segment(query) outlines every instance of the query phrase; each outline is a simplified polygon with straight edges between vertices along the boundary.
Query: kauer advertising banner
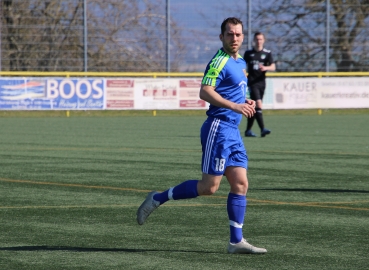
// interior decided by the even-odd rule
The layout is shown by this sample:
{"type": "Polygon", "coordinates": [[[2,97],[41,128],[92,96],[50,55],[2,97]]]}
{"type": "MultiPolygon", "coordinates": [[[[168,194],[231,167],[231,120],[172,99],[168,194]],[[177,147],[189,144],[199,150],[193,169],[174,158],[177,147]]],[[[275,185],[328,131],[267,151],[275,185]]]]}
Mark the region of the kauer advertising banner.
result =
{"type": "Polygon", "coordinates": [[[273,94],[274,96],[273,109],[299,109],[322,108],[369,108],[369,78],[297,78],[275,79],[273,77],[273,94]]]}
{"type": "Polygon", "coordinates": [[[0,78],[0,109],[13,110],[43,110],[47,109],[66,110],[75,110],[104,109],[104,79],[78,79],[56,78],[24,78],[20,79],[10,78],[0,78]]]}

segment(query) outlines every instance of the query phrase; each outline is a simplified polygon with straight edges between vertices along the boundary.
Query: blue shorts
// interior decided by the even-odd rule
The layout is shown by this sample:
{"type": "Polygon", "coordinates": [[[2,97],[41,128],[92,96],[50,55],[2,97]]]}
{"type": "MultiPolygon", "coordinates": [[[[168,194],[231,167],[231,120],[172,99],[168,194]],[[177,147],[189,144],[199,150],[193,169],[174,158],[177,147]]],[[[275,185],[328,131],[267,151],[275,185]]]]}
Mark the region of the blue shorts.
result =
{"type": "Polygon", "coordinates": [[[238,127],[216,118],[208,117],[208,118],[201,127],[201,135],[200,133],[202,148],[202,172],[207,174],[216,175],[223,175],[225,170],[229,166],[235,166],[247,169],[248,163],[248,158],[238,127]]]}

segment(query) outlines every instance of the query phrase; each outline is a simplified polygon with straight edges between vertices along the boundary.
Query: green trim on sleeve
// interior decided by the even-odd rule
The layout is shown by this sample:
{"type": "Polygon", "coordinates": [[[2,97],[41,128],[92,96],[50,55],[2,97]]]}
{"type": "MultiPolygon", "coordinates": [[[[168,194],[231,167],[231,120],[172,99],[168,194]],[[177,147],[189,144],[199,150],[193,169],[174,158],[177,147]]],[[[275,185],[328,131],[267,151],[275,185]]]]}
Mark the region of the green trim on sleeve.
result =
{"type": "Polygon", "coordinates": [[[219,50],[212,60],[210,64],[210,66],[202,81],[202,84],[213,86],[215,87],[216,83],[216,80],[230,57],[228,54],[221,50],[219,50]]]}

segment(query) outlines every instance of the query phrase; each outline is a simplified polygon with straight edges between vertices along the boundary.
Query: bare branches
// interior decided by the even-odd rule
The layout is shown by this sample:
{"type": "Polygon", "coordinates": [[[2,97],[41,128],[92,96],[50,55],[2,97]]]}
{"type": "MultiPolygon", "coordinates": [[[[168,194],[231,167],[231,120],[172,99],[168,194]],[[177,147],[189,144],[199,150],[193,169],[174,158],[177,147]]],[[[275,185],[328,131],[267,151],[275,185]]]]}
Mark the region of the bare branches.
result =
{"type": "MultiPolygon", "coordinates": [[[[275,43],[267,43],[278,56],[278,69],[283,70],[306,71],[319,71],[324,70],[325,51],[326,41],[325,35],[326,27],[326,0],[302,0],[298,1],[286,0],[274,1],[272,6],[261,5],[256,6],[255,23],[260,30],[267,29],[266,33],[268,40],[275,43]],[[274,21],[273,25],[270,25],[270,21],[274,21]]],[[[330,32],[330,70],[347,71],[355,71],[368,69],[369,65],[369,56],[362,53],[362,43],[369,43],[369,28],[364,25],[368,25],[369,11],[369,1],[351,0],[331,0],[330,19],[331,17],[330,32]]]]}
{"type": "MultiPolygon", "coordinates": [[[[2,70],[59,70],[82,71],[84,62],[83,19],[83,0],[68,0],[64,1],[52,0],[47,1],[37,0],[9,0],[3,2],[3,18],[5,18],[2,28],[2,70]]],[[[89,0],[87,16],[88,22],[88,70],[93,71],[165,71],[165,9],[161,4],[154,1],[118,0],[109,0],[105,1],[89,0]]],[[[173,21],[171,26],[173,34],[171,45],[175,47],[173,57],[182,57],[184,46],[179,42],[180,32],[173,21]]],[[[177,69],[176,63],[172,63],[172,71],[177,69]]]]}
{"type": "MultiPolygon", "coordinates": [[[[1,50],[2,54],[1,65],[3,70],[58,70],[82,71],[84,66],[83,11],[83,0],[2,0],[1,50]]],[[[164,1],[136,0],[88,0],[87,24],[88,30],[87,44],[88,70],[93,71],[166,71],[166,18],[164,1]]],[[[265,33],[267,39],[266,48],[271,49],[278,62],[278,71],[325,71],[326,47],[326,0],[275,0],[273,1],[252,1],[252,32],[261,31],[265,33]]],[[[330,38],[329,59],[330,70],[347,71],[369,70],[369,0],[331,0],[329,34],[330,38]]],[[[207,53],[213,53],[213,48],[218,48],[220,43],[217,37],[219,21],[209,14],[202,27],[187,30],[187,37],[172,17],[171,24],[171,58],[171,71],[177,71],[187,65],[189,71],[203,70],[209,57],[203,57],[207,53]]],[[[226,14],[233,14],[245,17],[245,2],[241,1],[234,5],[228,5],[228,12],[224,11],[224,5],[213,6],[226,14]]],[[[200,13],[201,9],[192,11],[200,13]]],[[[246,50],[245,43],[242,49],[246,50]]]]}

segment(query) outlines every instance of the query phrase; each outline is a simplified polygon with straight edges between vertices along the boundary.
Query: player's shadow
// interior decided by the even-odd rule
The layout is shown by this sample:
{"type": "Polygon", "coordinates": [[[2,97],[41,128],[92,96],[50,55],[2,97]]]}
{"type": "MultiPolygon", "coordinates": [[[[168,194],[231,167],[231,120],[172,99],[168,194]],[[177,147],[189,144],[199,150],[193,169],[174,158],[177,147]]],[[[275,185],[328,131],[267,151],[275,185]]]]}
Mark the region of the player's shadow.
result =
{"type": "Polygon", "coordinates": [[[340,189],[313,189],[305,188],[307,189],[301,188],[252,188],[250,190],[272,191],[278,191],[297,192],[313,192],[332,193],[369,193],[369,191],[367,190],[360,190],[340,189]]]}
{"type": "Polygon", "coordinates": [[[129,253],[152,252],[169,252],[192,253],[205,253],[214,254],[218,252],[214,252],[195,250],[175,250],[171,249],[166,250],[160,249],[140,249],[118,248],[94,248],[80,247],[58,246],[16,246],[14,247],[0,247],[0,251],[58,251],[81,252],[124,252],[129,253]]]}

